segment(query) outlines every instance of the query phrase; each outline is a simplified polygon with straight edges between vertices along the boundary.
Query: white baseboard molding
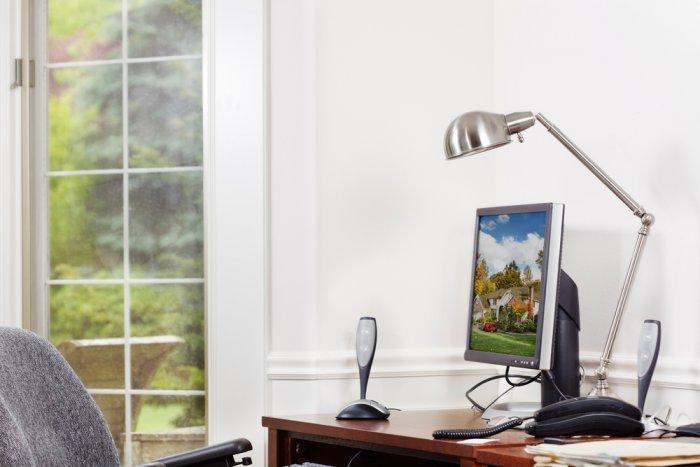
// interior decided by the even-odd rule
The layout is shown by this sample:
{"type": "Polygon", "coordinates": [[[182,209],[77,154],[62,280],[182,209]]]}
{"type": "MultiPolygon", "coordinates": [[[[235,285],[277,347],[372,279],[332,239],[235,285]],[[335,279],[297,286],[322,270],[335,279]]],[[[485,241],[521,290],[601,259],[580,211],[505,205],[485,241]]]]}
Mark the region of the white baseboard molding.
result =
{"type": "MultiPolygon", "coordinates": [[[[375,358],[372,371],[372,378],[393,378],[471,375],[493,375],[504,369],[500,366],[464,361],[462,348],[427,348],[423,349],[380,349],[375,358]]],[[[357,369],[354,350],[336,350],[332,351],[304,352],[274,351],[269,353],[267,359],[267,380],[320,380],[357,378],[357,369]]],[[[658,362],[652,386],[659,387],[700,391],[700,359],[660,358],[658,362]]],[[[614,356],[609,375],[610,382],[615,384],[636,385],[636,354],[619,354],[614,356]]],[[[583,351],[580,356],[587,380],[592,382],[595,369],[599,359],[599,352],[583,351]]]]}

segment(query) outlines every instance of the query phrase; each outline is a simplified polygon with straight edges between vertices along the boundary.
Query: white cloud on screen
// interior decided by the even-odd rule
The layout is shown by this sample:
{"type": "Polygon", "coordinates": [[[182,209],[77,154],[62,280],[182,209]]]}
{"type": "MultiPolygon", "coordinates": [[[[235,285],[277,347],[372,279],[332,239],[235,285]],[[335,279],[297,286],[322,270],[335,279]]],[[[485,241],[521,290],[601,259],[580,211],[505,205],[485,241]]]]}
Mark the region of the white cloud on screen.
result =
{"type": "Polygon", "coordinates": [[[480,225],[481,229],[483,230],[490,231],[495,229],[497,225],[495,221],[493,220],[490,220],[486,221],[482,221],[480,225]]]}
{"type": "Polygon", "coordinates": [[[534,280],[541,279],[541,273],[536,262],[539,250],[543,249],[544,243],[544,239],[535,233],[528,233],[524,240],[518,241],[512,236],[503,237],[499,243],[493,236],[485,232],[481,231],[479,234],[479,251],[481,258],[485,259],[489,269],[489,274],[493,274],[502,270],[509,263],[514,260],[518,265],[522,271],[525,266],[530,266],[534,280]]]}
{"type": "Polygon", "coordinates": [[[505,214],[504,214],[497,216],[497,221],[502,224],[508,223],[510,218],[509,215],[505,214]]]}

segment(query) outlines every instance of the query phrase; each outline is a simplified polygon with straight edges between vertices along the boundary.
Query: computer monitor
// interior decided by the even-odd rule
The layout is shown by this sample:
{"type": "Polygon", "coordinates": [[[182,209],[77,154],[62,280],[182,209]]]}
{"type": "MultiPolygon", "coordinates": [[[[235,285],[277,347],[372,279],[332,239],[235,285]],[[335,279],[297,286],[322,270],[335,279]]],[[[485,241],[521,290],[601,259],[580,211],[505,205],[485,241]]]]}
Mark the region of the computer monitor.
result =
{"type": "Polygon", "coordinates": [[[465,359],[475,361],[527,368],[551,369],[552,342],[556,307],[564,210],[564,205],[550,203],[486,208],[477,210],[474,256],[472,267],[469,321],[465,359]]]}
{"type": "Polygon", "coordinates": [[[542,377],[542,404],[547,405],[561,398],[558,389],[569,395],[578,395],[578,299],[576,285],[560,268],[564,219],[564,204],[547,203],[477,209],[474,248],[470,280],[468,321],[465,360],[542,370],[552,370],[557,388],[551,386],[550,381],[542,377]]]}

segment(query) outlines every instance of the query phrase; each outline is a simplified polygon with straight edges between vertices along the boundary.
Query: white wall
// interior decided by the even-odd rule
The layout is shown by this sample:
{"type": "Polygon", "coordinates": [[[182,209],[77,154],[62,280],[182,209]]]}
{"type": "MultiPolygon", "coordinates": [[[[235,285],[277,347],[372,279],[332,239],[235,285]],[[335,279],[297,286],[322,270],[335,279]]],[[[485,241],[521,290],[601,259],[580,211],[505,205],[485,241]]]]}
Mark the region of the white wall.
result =
{"type": "Polygon", "coordinates": [[[620,334],[613,376],[621,392],[631,396],[636,345],[641,320],[653,317],[663,321],[664,335],[658,382],[649,404],[685,400],[683,409],[700,418],[700,389],[699,342],[700,316],[691,297],[699,282],[700,177],[699,144],[692,135],[698,122],[700,67],[700,6],[697,2],[425,1],[271,1],[271,206],[272,248],[271,351],[268,368],[274,412],[331,411],[356,393],[352,356],[355,322],[365,313],[378,317],[377,381],[370,384],[370,395],[402,408],[462,405],[465,386],[495,369],[459,360],[466,334],[467,272],[472,251],[474,211],[482,206],[557,201],[567,203],[564,267],[579,284],[583,319],[582,355],[590,372],[601,349],[638,226],[637,220],[540,127],[527,131],[526,141],[471,160],[444,161],[441,139],[449,120],[471,108],[504,112],[525,110],[542,111],[568,133],[657,218],[620,334]]]}

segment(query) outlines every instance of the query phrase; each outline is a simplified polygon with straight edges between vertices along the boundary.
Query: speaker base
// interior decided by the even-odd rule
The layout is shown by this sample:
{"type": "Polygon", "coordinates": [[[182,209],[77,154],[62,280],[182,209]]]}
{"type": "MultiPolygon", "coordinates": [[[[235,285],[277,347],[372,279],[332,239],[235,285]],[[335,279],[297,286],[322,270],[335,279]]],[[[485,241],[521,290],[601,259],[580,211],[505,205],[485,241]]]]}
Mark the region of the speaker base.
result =
{"type": "Polygon", "coordinates": [[[336,419],[358,420],[376,420],[387,419],[390,415],[390,411],[382,404],[372,400],[364,399],[359,399],[348,404],[342,408],[336,417],[336,419]]]}

